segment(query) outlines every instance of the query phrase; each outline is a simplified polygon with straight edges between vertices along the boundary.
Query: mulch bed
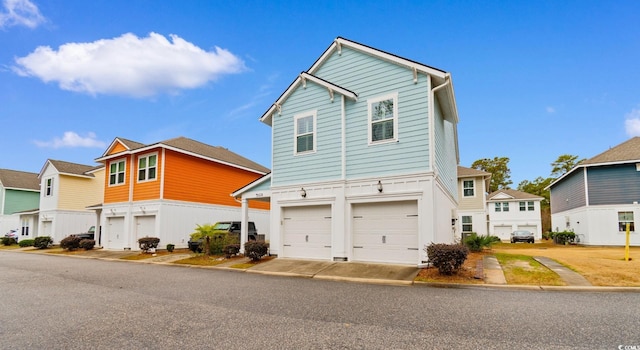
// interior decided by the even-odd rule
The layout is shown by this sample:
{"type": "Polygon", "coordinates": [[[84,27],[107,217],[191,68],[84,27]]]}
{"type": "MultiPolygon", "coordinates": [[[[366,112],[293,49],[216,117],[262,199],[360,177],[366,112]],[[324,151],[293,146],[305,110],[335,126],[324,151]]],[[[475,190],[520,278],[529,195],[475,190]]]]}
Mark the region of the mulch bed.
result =
{"type": "Polygon", "coordinates": [[[449,276],[440,275],[437,268],[434,267],[424,268],[419,272],[415,280],[418,281],[428,282],[449,283],[483,284],[485,282],[481,279],[476,278],[478,274],[478,264],[482,262],[483,256],[489,254],[484,252],[470,252],[467,257],[460,270],[456,274],[449,276]]]}

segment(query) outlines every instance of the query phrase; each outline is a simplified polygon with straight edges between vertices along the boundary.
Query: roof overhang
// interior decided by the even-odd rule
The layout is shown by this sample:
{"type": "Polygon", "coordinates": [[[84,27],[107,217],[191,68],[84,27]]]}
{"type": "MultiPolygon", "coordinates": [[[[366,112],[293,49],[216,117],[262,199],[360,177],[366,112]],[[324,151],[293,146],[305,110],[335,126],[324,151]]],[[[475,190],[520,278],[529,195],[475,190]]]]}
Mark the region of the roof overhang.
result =
{"type": "Polygon", "coordinates": [[[335,92],[353,100],[357,100],[358,96],[355,92],[349,90],[325,80],[306,72],[301,72],[300,74],[268,110],[260,117],[260,121],[271,126],[272,124],[272,117],[275,112],[281,113],[282,105],[288,98],[301,84],[303,88],[306,88],[307,81],[310,81],[321,86],[326,88],[330,98],[333,102],[334,94],[335,92]]]}

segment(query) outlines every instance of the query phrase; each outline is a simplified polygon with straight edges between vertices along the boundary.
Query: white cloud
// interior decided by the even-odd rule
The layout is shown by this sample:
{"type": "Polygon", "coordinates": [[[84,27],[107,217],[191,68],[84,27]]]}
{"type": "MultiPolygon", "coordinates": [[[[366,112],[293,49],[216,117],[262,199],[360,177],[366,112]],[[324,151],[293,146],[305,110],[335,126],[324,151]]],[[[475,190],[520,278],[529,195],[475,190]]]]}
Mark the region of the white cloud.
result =
{"type": "Polygon", "coordinates": [[[13,70],[20,75],[37,77],[46,82],[57,82],[61,89],[94,95],[101,94],[127,95],[135,97],[145,97],[163,93],[176,93],[182,89],[196,88],[215,80],[220,75],[240,72],[245,69],[244,62],[227,50],[217,47],[212,51],[206,51],[175,35],[170,35],[171,42],[161,34],[150,33],[148,37],[140,38],[130,32],[119,37],[111,39],[103,39],[88,43],[68,43],[60,46],[57,51],[45,46],[39,47],[29,55],[15,59],[18,66],[14,66],[13,70]]]}
{"type": "Polygon", "coordinates": [[[38,147],[47,148],[54,148],[54,149],[67,147],[76,148],[74,147],[95,148],[106,148],[106,143],[96,139],[96,134],[92,132],[87,133],[86,137],[81,136],[75,132],[71,131],[66,131],[62,138],[55,137],[52,141],[33,141],[38,147]]]}
{"type": "Polygon", "coordinates": [[[552,114],[556,112],[556,109],[554,107],[550,106],[549,106],[547,108],[546,106],[546,111],[547,113],[552,114]]]}
{"type": "Polygon", "coordinates": [[[41,14],[37,6],[28,0],[4,0],[2,3],[2,7],[0,10],[0,28],[19,25],[34,28],[45,22],[45,18],[41,14]]]}
{"type": "Polygon", "coordinates": [[[625,115],[625,129],[627,134],[631,137],[640,136],[640,109],[631,109],[633,110],[625,115]]]}

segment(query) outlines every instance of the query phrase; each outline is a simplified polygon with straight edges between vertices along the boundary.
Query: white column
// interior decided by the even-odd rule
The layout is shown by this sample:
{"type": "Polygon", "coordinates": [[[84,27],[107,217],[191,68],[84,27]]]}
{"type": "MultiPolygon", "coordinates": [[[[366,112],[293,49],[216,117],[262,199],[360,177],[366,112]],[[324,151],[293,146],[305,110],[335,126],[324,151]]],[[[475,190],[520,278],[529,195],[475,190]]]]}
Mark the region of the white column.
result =
{"type": "Polygon", "coordinates": [[[241,203],[241,223],[240,246],[240,253],[244,253],[244,245],[248,238],[248,199],[243,197],[241,203]]]}

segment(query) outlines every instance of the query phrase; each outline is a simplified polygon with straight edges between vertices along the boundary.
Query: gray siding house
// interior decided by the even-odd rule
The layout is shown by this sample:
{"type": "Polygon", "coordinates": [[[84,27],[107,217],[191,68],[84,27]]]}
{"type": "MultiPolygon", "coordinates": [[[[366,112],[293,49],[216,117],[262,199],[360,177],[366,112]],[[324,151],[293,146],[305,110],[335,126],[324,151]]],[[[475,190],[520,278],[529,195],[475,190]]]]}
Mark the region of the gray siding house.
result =
{"type": "Polygon", "coordinates": [[[640,216],[640,137],[635,137],[627,141],[579,164],[550,185],[551,198],[552,230],[557,231],[574,231],[583,245],[625,245],[625,232],[627,223],[631,226],[630,245],[640,246],[640,236],[635,229],[635,219],[640,216]]]}

